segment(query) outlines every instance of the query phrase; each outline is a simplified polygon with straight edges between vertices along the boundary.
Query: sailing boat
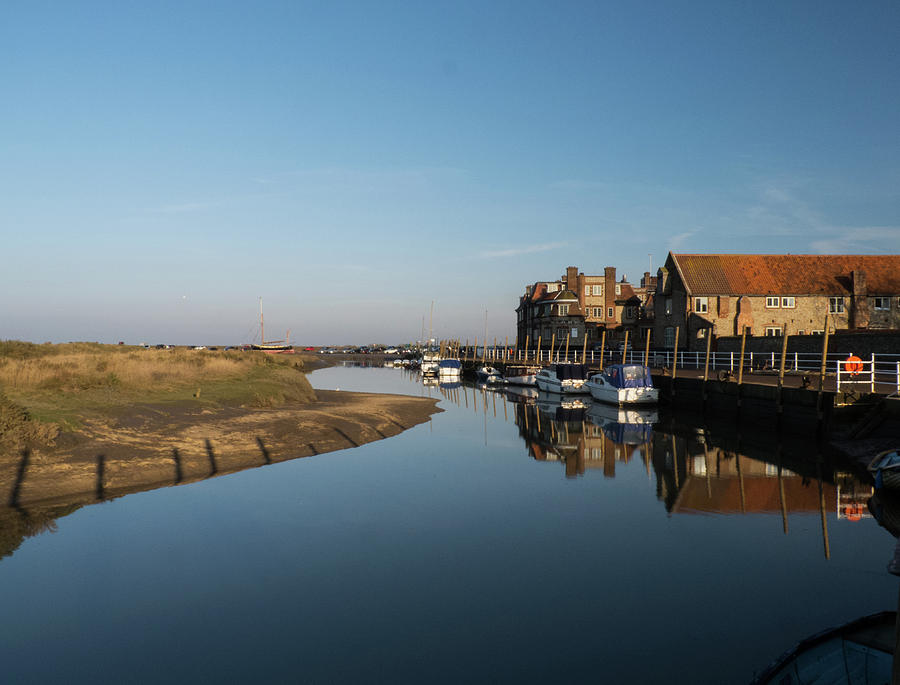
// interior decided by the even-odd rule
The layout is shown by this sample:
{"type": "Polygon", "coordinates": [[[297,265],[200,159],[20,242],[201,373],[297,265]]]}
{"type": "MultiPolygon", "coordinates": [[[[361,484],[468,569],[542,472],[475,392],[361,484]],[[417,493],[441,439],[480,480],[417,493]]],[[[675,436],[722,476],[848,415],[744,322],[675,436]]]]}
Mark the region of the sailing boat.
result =
{"type": "Polygon", "coordinates": [[[291,331],[287,330],[286,340],[272,341],[266,341],[264,333],[264,321],[262,303],[262,297],[259,298],[260,310],[260,344],[250,344],[250,349],[262,351],[273,354],[278,353],[289,354],[293,354],[294,350],[289,341],[291,331]]]}

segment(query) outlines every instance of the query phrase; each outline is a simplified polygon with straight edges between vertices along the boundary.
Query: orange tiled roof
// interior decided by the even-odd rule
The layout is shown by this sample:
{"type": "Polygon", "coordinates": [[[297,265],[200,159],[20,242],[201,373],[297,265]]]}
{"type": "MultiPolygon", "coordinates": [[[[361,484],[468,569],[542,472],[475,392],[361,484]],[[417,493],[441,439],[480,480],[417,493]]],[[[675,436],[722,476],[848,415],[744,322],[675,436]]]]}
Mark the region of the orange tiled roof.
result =
{"type": "Polygon", "coordinates": [[[868,295],[900,295],[900,255],[799,255],[673,254],[672,256],[688,290],[693,294],[723,295],[734,294],[766,295],[771,294],[797,295],[802,294],[831,295],[844,295],[851,292],[850,274],[854,270],[865,271],[868,295]]]}

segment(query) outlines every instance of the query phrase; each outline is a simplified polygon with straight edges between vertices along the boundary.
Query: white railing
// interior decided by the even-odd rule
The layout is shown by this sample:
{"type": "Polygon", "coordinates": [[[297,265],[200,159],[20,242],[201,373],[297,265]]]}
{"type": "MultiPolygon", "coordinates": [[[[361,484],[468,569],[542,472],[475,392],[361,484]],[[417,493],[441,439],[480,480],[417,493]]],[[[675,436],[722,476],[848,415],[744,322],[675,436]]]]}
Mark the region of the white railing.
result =
{"type": "MultiPolygon", "coordinates": [[[[826,360],[826,374],[835,376],[838,389],[852,382],[856,387],[863,382],[867,383],[871,392],[875,392],[876,386],[883,392],[888,385],[893,391],[900,392],[900,354],[889,354],[871,355],[869,359],[861,361],[862,369],[853,374],[846,364],[847,356],[844,352],[828,354],[826,360]]],[[[569,350],[567,355],[564,350],[516,350],[500,348],[496,350],[489,348],[486,352],[486,359],[493,361],[516,361],[541,364],[565,362],[585,362],[589,364],[600,364],[600,351],[569,350]]],[[[781,358],[780,352],[745,352],[743,361],[744,373],[779,373],[781,358]]],[[[819,374],[822,366],[822,353],[787,353],[785,360],[785,372],[789,374],[819,374]]],[[[714,378],[719,371],[725,371],[737,375],[740,365],[740,352],[716,352],[709,355],[709,375],[714,378]]],[[[623,361],[622,351],[606,350],[603,356],[603,364],[622,363],[644,364],[645,352],[639,349],[628,349],[623,361]]],[[[677,356],[677,369],[705,369],[706,353],[702,351],[678,351],[677,356]]],[[[673,351],[658,351],[650,350],[648,363],[651,368],[673,368],[676,356],[673,351]]],[[[476,358],[480,360],[482,351],[480,347],[476,358]]]]}

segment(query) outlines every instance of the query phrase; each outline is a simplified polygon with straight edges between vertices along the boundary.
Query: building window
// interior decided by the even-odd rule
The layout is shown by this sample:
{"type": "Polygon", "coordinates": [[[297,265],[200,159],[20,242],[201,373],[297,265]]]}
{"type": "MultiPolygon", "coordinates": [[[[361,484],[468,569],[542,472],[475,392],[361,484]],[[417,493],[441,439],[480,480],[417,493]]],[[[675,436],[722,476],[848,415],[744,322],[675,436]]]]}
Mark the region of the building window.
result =
{"type": "Polygon", "coordinates": [[[594,307],[593,310],[593,316],[597,318],[602,318],[603,312],[602,307],[594,307]]]}
{"type": "Polygon", "coordinates": [[[665,314],[668,316],[672,314],[672,298],[670,297],[666,297],[664,301],[665,307],[665,314]]]}
{"type": "Polygon", "coordinates": [[[556,292],[558,289],[558,285],[555,283],[548,283],[547,286],[547,292],[549,293],[556,292]]]}
{"type": "Polygon", "coordinates": [[[593,285],[592,288],[592,295],[597,296],[602,296],[603,294],[603,286],[601,285],[593,285]]]}
{"type": "Polygon", "coordinates": [[[770,296],[766,298],[766,308],[779,308],[780,304],[780,297],[775,297],[770,296]]]}
{"type": "Polygon", "coordinates": [[[795,308],[795,299],[792,295],[791,297],[781,297],[781,308],[795,308]]]}
{"type": "Polygon", "coordinates": [[[633,320],[637,318],[637,307],[633,306],[627,306],[624,311],[624,317],[630,320],[633,320]]]}
{"type": "Polygon", "coordinates": [[[615,294],[617,295],[621,295],[621,286],[620,284],[616,284],[615,287],[615,294]]]}
{"type": "Polygon", "coordinates": [[[801,329],[798,331],[798,335],[802,336],[805,335],[805,330],[801,329]]]}
{"type": "Polygon", "coordinates": [[[890,301],[888,297],[874,297],[874,310],[890,310],[890,301]]]}
{"type": "Polygon", "coordinates": [[[778,337],[782,336],[782,327],[769,326],[765,328],[765,337],[778,337]]]}
{"type": "Polygon", "coordinates": [[[563,327],[559,327],[561,328],[557,328],[556,333],[557,340],[561,340],[565,338],[568,332],[567,328],[563,327]]]}
{"type": "Polygon", "coordinates": [[[829,313],[844,313],[844,302],[843,297],[830,297],[829,300],[829,313]]]}
{"type": "Polygon", "coordinates": [[[578,338],[578,329],[574,327],[571,330],[571,336],[574,340],[574,338],[578,338]]]}
{"type": "Polygon", "coordinates": [[[584,288],[584,294],[585,296],[589,296],[590,294],[590,287],[589,285],[585,285],[584,288]]]}
{"type": "Polygon", "coordinates": [[[610,319],[614,318],[614,308],[610,306],[607,310],[607,318],[610,319]]]}
{"type": "Polygon", "coordinates": [[[670,326],[665,328],[664,333],[664,347],[673,347],[675,340],[675,328],[670,326]]]}
{"type": "Polygon", "coordinates": [[[569,305],[559,305],[558,308],[558,315],[561,316],[567,316],[569,311],[569,305]]]}
{"type": "Polygon", "coordinates": [[[700,313],[708,313],[708,298],[704,297],[695,297],[694,300],[694,308],[695,312],[700,313]]]}

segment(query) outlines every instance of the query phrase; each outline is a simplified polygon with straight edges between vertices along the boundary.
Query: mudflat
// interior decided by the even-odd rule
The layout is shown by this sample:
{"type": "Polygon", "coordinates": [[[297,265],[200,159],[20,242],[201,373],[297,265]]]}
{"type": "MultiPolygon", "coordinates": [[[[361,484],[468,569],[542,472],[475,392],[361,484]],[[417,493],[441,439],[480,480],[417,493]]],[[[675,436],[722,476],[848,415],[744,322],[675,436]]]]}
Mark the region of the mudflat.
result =
{"type": "Polygon", "coordinates": [[[392,436],[428,420],[438,409],[436,400],[408,396],[313,390],[303,373],[319,360],[296,357],[274,358],[258,353],[167,352],[121,349],[85,344],[45,346],[8,342],[0,345],[0,400],[0,486],[9,506],[18,508],[42,505],[84,504],[142,490],[189,482],[277,462],[345,449],[392,436]]]}

